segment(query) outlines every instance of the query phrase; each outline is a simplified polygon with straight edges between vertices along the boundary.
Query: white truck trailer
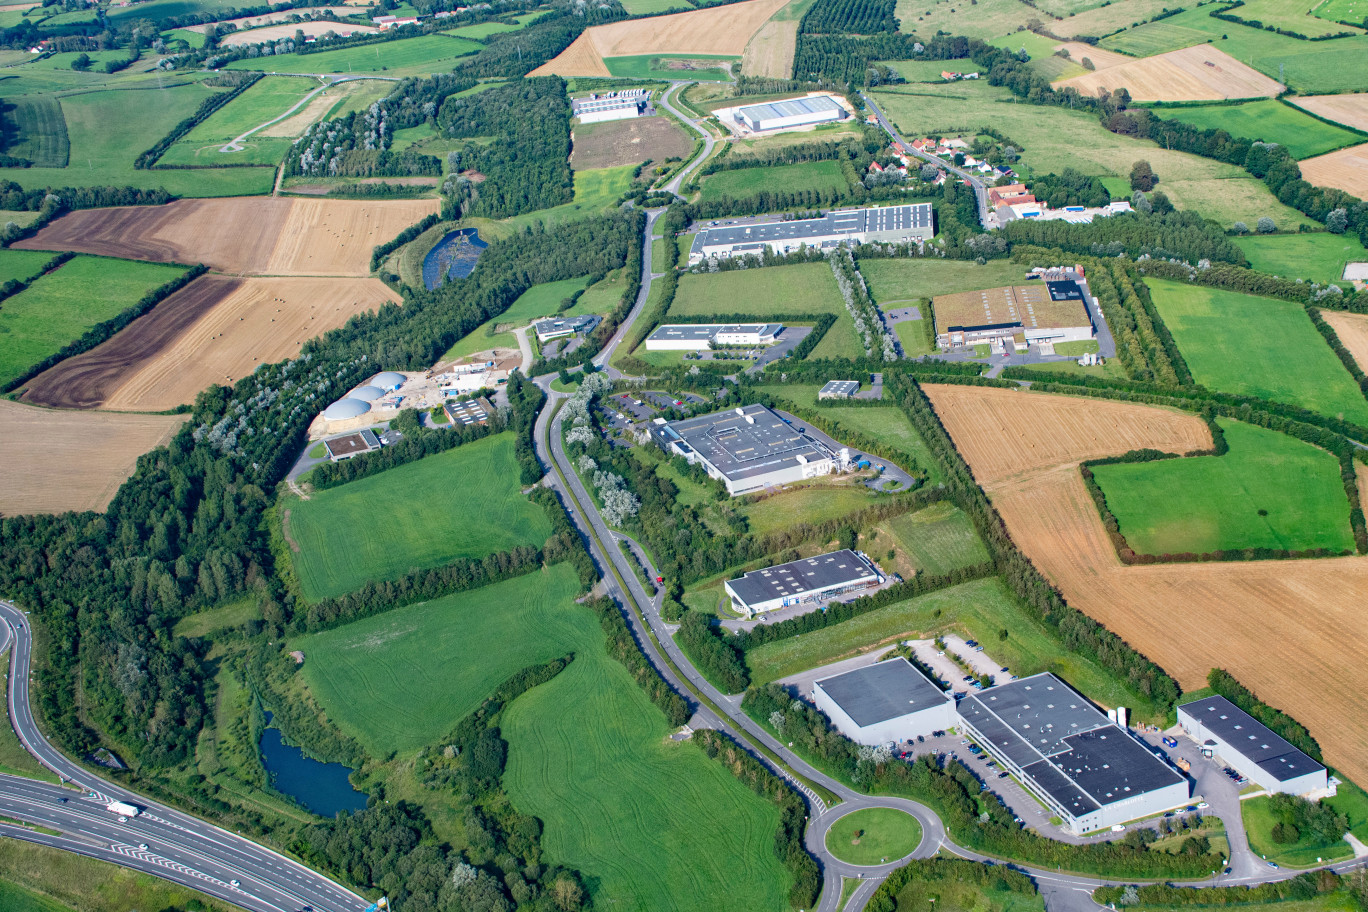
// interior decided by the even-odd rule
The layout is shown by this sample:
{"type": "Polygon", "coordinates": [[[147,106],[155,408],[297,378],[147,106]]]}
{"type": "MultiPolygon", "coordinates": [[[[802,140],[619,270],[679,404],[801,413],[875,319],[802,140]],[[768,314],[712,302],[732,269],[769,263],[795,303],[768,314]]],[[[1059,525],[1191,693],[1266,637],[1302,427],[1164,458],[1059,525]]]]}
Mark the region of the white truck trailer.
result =
{"type": "Polygon", "coordinates": [[[120,816],[129,818],[138,816],[143,810],[138,806],[119,801],[112,801],[107,806],[107,810],[120,816]]]}

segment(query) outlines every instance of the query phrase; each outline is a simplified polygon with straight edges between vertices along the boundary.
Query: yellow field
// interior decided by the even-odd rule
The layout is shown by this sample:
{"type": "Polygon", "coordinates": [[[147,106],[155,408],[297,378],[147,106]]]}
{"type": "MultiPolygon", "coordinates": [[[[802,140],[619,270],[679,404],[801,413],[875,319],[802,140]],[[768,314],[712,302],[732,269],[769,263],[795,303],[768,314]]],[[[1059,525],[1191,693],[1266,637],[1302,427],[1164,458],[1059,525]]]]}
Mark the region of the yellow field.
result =
{"type": "Polygon", "coordinates": [[[1099,70],[1055,83],[1056,87],[1071,86],[1084,95],[1095,96],[1100,86],[1112,91],[1124,87],[1135,101],[1185,101],[1218,100],[1275,96],[1285,87],[1208,44],[1187,48],[1103,68],[1097,57],[1092,58],[1099,70]]]}
{"type": "Polygon", "coordinates": [[[1368,142],[1301,161],[1299,165],[1303,178],[1313,185],[1340,189],[1361,199],[1368,199],[1368,142]]]}
{"type": "MultiPolygon", "coordinates": [[[[339,83],[314,97],[296,113],[257,132],[254,136],[264,138],[295,138],[301,135],[307,128],[323,118],[340,100],[362,93],[375,93],[378,86],[383,86],[381,94],[387,94],[394,83],[382,83],[368,79],[356,79],[339,83]]],[[[356,109],[356,101],[349,106],[344,106],[338,113],[356,109]]]]}
{"type": "Polygon", "coordinates": [[[1368,93],[1353,94],[1291,97],[1287,99],[1291,103],[1323,118],[1359,130],[1368,131],[1368,93]]]}
{"type": "MultiPolygon", "coordinates": [[[[281,11],[263,15],[243,17],[206,24],[184,26],[185,30],[206,34],[211,27],[226,25],[232,25],[239,30],[250,29],[282,22],[287,22],[299,12],[290,8],[281,11]]],[[[326,7],[316,8],[315,12],[319,14],[335,13],[340,16],[344,16],[349,12],[344,10],[334,10],[326,7]]]]}
{"type": "Polygon", "coordinates": [[[751,37],[789,0],[747,0],[725,6],[590,27],[559,56],[533,71],[528,75],[595,76],[609,75],[602,58],[656,54],[700,54],[742,56],[751,37]]]}
{"type": "Polygon", "coordinates": [[[122,483],[133,473],[139,455],[168,442],[188,416],[138,415],[53,411],[0,399],[0,465],[4,465],[4,484],[0,485],[0,514],[15,515],[83,510],[104,511],[122,483]]]}
{"type": "Polygon", "coordinates": [[[1354,779],[1368,778],[1368,695],[1359,684],[1358,671],[1368,662],[1368,630],[1360,622],[1362,593],[1368,590],[1368,558],[1122,566],[1077,468],[1078,462],[1107,450],[1114,455],[1142,446],[1175,452],[1209,445],[1205,427],[1194,417],[1151,407],[989,388],[925,386],[939,416],[1005,522],[1011,536],[1072,605],[1095,618],[1160,665],[1189,691],[1203,686],[1210,667],[1224,667],[1263,698],[1304,722],[1325,749],[1327,760],[1354,779]]]}
{"type": "Polygon", "coordinates": [[[306,36],[317,37],[332,31],[340,36],[378,33],[379,29],[372,26],[354,25],[323,20],[297,23],[285,23],[235,32],[220,38],[220,45],[228,47],[294,38],[296,31],[302,31],[306,36]]]}
{"type": "Polygon", "coordinates": [[[1353,314],[1326,309],[1321,311],[1322,319],[1332,327],[1341,342],[1352,355],[1361,370],[1368,370],[1368,315],[1353,314]]]}
{"type": "Polygon", "coordinates": [[[1101,36],[1146,20],[1162,11],[1170,5],[1170,0],[1123,0],[1084,11],[1049,24],[1049,30],[1054,34],[1066,37],[1086,35],[1101,36]]]}
{"type": "Polygon", "coordinates": [[[1070,53],[1070,60],[1079,64],[1085,58],[1089,59],[1094,65],[1096,71],[1125,64],[1137,62],[1135,58],[1101,48],[1077,42],[1066,42],[1055,46],[1055,50],[1065,49],[1070,53]]]}

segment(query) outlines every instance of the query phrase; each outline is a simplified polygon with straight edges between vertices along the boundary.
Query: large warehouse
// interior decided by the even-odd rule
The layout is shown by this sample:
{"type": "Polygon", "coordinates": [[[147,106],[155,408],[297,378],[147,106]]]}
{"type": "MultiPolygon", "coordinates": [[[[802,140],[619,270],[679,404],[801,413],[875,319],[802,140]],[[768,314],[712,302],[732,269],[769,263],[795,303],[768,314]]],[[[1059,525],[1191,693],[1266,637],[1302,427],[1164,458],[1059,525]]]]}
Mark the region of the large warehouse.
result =
{"type": "Polygon", "coordinates": [[[817,95],[736,108],[735,121],[753,131],[762,131],[782,129],[841,120],[848,116],[847,110],[829,95],[817,95]]]}
{"type": "Polygon", "coordinates": [[[1042,673],[969,694],[959,703],[958,712],[966,733],[1079,834],[1109,827],[1185,804],[1191,794],[1188,781],[1055,675],[1042,673]]]}
{"type": "Polygon", "coordinates": [[[689,256],[691,266],[709,257],[724,258],[748,254],[761,255],[765,248],[782,255],[803,247],[833,249],[842,245],[872,242],[908,242],[930,240],[934,235],[934,212],[930,202],[905,205],[841,210],[834,210],[819,218],[701,229],[695,236],[689,256]]]}
{"type": "Polygon", "coordinates": [[[824,445],[793,428],[766,406],[757,404],[666,423],[662,420],[650,427],[651,436],[667,454],[684,456],[691,464],[701,464],[710,476],[723,482],[731,496],[829,474],[835,469],[835,457],[824,445]]]}
{"type": "Polygon", "coordinates": [[[572,113],[584,124],[634,118],[645,113],[649,98],[649,89],[633,89],[615,92],[604,95],[591,95],[586,98],[572,99],[572,113]]]}
{"type": "Polygon", "coordinates": [[[955,706],[952,692],[944,692],[904,658],[899,657],[862,668],[816,681],[813,688],[814,703],[844,735],[857,743],[875,745],[912,740],[955,726],[955,706]]]}
{"type": "Polygon", "coordinates": [[[829,599],[835,596],[879,585],[884,578],[877,568],[863,555],[849,549],[845,549],[758,570],[749,571],[740,578],[727,581],[723,586],[731,598],[733,609],[750,617],[786,607],[829,599]]]}
{"type": "Polygon", "coordinates": [[[1019,350],[1033,343],[1078,341],[1092,339],[1096,333],[1090,313],[1084,301],[1084,291],[1076,281],[1067,280],[941,295],[932,299],[937,343],[942,348],[1012,340],[1019,350]]]}
{"type": "Polygon", "coordinates": [[[757,346],[774,344],[783,330],[783,324],[666,324],[658,327],[647,339],[645,345],[647,350],[680,350],[693,351],[706,350],[715,345],[757,346]]]}
{"type": "Polygon", "coordinates": [[[1219,695],[1180,705],[1177,710],[1177,720],[1184,730],[1208,751],[1270,792],[1302,794],[1328,787],[1327,768],[1291,744],[1225,697],[1219,695]]]}

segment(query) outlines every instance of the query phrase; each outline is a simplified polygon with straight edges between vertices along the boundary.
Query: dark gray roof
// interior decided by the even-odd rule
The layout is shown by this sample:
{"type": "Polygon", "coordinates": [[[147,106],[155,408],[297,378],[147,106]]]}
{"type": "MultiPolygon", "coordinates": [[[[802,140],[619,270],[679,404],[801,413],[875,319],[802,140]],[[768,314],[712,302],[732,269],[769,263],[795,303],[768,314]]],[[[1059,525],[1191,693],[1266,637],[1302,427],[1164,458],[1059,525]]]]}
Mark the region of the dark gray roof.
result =
{"type": "Polygon", "coordinates": [[[877,573],[864,558],[849,549],[845,549],[758,570],[749,571],[743,577],[727,582],[731,589],[744,603],[752,605],[778,598],[792,597],[806,593],[854,583],[877,573]]]}
{"type": "Polygon", "coordinates": [[[1046,281],[1046,285],[1052,301],[1084,301],[1082,289],[1076,281],[1070,280],[1061,280],[1059,281],[1046,281]]]}
{"type": "Polygon", "coordinates": [[[814,682],[861,728],[949,702],[954,698],[944,692],[904,658],[900,657],[814,682]]]}
{"type": "Polygon", "coordinates": [[[753,245],[768,241],[804,241],[874,232],[907,230],[933,227],[933,209],[929,202],[896,206],[834,210],[819,218],[702,229],[695,241],[694,249],[701,250],[703,246],[728,245],[753,245]]]}
{"type": "Polygon", "coordinates": [[[534,325],[534,331],[540,335],[555,332],[563,332],[567,331],[578,332],[586,328],[590,328],[597,323],[597,317],[591,315],[570,317],[553,318],[537,321],[534,325]]]}
{"type": "Polygon", "coordinates": [[[959,704],[959,714],[996,750],[1029,775],[1035,783],[1073,813],[1080,814],[1182,781],[1182,776],[1162,762],[1073,689],[1051,673],[1043,673],[967,695],[959,704]]]}
{"type": "Polygon", "coordinates": [[[732,409],[654,426],[652,431],[666,446],[673,441],[684,441],[727,478],[735,480],[767,474],[798,463],[800,455],[810,462],[831,458],[824,448],[809,436],[800,434],[766,406],[755,404],[738,410],[732,409]]]}
{"type": "Polygon", "coordinates": [[[1180,705],[1179,709],[1198,721],[1209,731],[1236,750],[1247,759],[1280,781],[1288,781],[1307,774],[1325,770],[1324,766],[1291,744],[1225,697],[1218,695],[1180,705]]]}

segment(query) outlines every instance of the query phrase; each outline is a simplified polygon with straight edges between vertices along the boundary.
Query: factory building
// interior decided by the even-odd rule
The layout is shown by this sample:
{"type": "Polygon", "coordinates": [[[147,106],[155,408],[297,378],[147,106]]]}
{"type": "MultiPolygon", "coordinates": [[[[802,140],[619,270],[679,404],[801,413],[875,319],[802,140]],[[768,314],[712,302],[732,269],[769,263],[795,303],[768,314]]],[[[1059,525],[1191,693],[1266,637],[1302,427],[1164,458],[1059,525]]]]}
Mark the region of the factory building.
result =
{"type": "Polygon", "coordinates": [[[366,429],[359,432],[328,439],[323,442],[331,462],[336,462],[363,454],[379,448],[381,443],[376,434],[371,429],[366,429]]]}
{"type": "Polygon", "coordinates": [[[1056,676],[1046,672],[967,694],[957,708],[964,732],[1079,834],[1106,828],[1185,804],[1190,796],[1189,781],[1056,676]]]}
{"type": "Polygon", "coordinates": [[[943,691],[903,657],[899,657],[816,681],[813,687],[814,703],[846,737],[860,744],[877,745],[917,739],[956,726],[953,693],[943,691]]]}
{"type": "Polygon", "coordinates": [[[571,100],[573,115],[579,118],[582,124],[628,119],[644,115],[649,98],[649,89],[632,89],[600,95],[591,95],[585,98],[571,100]]]}
{"type": "Polygon", "coordinates": [[[582,332],[587,332],[597,325],[599,318],[594,315],[563,318],[549,318],[537,321],[533,325],[538,341],[543,343],[555,339],[569,337],[582,332]]]}
{"type": "Polygon", "coordinates": [[[666,324],[658,327],[646,340],[646,349],[651,351],[670,350],[696,351],[710,349],[713,345],[726,346],[757,346],[774,344],[784,329],[783,324],[666,324]]]}
{"type": "Polygon", "coordinates": [[[734,113],[735,121],[753,132],[783,129],[842,120],[850,114],[830,95],[816,95],[737,108],[734,113]]]}
{"type": "Polygon", "coordinates": [[[710,257],[724,258],[750,254],[760,256],[766,248],[779,256],[805,247],[832,250],[841,246],[873,242],[901,243],[926,241],[934,237],[934,211],[930,202],[895,206],[834,210],[820,218],[707,228],[698,231],[690,248],[689,264],[696,264],[710,257]]]}
{"type": "Polygon", "coordinates": [[[671,422],[658,419],[649,429],[652,438],[667,454],[683,456],[689,463],[702,465],[709,476],[722,481],[731,497],[766,488],[830,474],[836,469],[836,458],[823,444],[791,426],[766,406],[757,404],[671,422]]]}
{"type": "Polygon", "coordinates": [[[1271,793],[1276,792],[1302,794],[1326,788],[1328,784],[1327,768],[1294,746],[1223,696],[1214,696],[1180,705],[1177,710],[1178,724],[1202,746],[1203,753],[1216,757],[1271,793]]]}
{"type": "Polygon", "coordinates": [[[1017,350],[1024,350],[1032,343],[1051,343],[1092,339],[1096,333],[1091,314],[1085,303],[1085,291],[1076,281],[1067,280],[941,295],[932,300],[937,343],[942,349],[983,343],[1007,345],[1010,341],[1017,350]]]}
{"type": "Polygon", "coordinates": [[[828,382],[818,391],[817,399],[848,399],[855,395],[860,389],[860,381],[853,381],[833,380],[828,382]]]}
{"type": "Polygon", "coordinates": [[[795,605],[825,601],[839,595],[880,585],[885,578],[866,556],[849,549],[845,549],[758,570],[750,571],[740,578],[727,581],[723,586],[731,599],[733,609],[749,617],[795,605]]]}

